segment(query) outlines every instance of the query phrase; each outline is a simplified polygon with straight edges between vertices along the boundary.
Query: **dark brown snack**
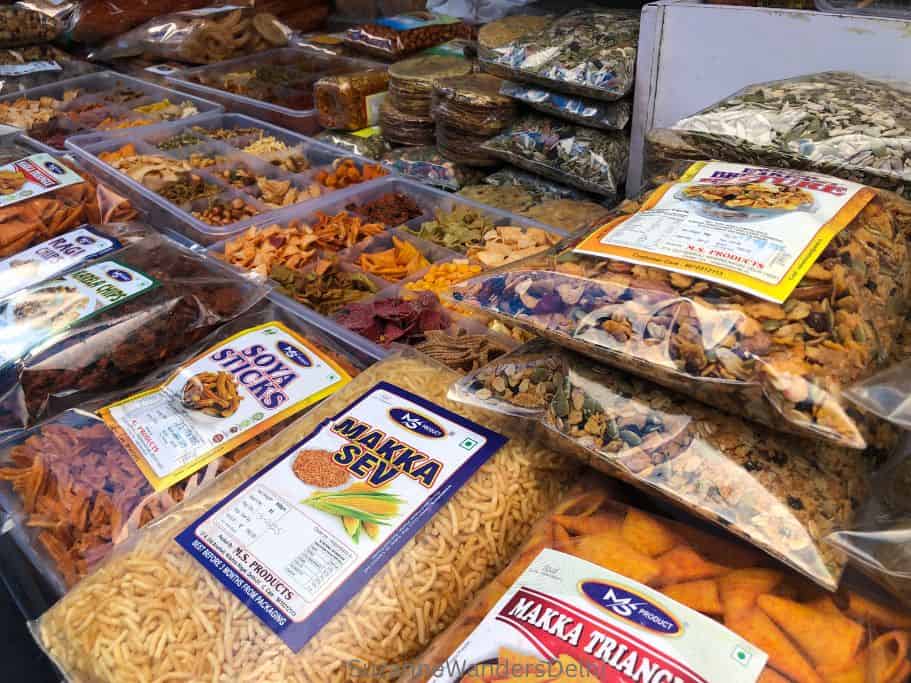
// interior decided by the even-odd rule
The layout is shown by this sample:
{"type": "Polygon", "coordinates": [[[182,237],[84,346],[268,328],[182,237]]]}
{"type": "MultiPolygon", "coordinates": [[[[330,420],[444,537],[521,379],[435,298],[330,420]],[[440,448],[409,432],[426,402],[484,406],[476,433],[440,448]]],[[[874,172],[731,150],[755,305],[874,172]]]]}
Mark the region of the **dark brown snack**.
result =
{"type": "Polygon", "coordinates": [[[391,98],[387,97],[381,104],[379,112],[379,125],[384,138],[395,144],[414,146],[433,145],[435,140],[435,125],[429,111],[422,115],[411,115],[397,109],[391,98]]]}
{"type": "Polygon", "coordinates": [[[322,78],[314,86],[314,94],[320,125],[326,128],[356,131],[375,124],[377,120],[375,103],[384,96],[388,86],[389,76],[385,70],[377,69],[322,78]]]}
{"type": "Polygon", "coordinates": [[[487,334],[473,334],[461,329],[454,334],[441,330],[427,332],[425,340],[415,345],[416,349],[456,371],[465,372],[476,370],[508,352],[513,345],[487,334]]]}
{"type": "Polygon", "coordinates": [[[63,30],[61,24],[54,18],[34,10],[17,6],[0,7],[0,48],[5,48],[48,43],[55,39],[63,30]]]}
{"type": "Polygon", "coordinates": [[[0,414],[0,423],[7,427],[23,426],[82,403],[100,392],[113,390],[139,376],[149,372],[195,343],[221,324],[245,311],[264,294],[261,287],[235,278],[207,263],[201,256],[179,246],[165,238],[153,236],[130,245],[116,254],[117,261],[158,281],[157,286],[83,321],[56,336],[21,360],[18,370],[19,384],[9,389],[0,414]]]}
{"type": "Polygon", "coordinates": [[[396,227],[407,222],[412,219],[421,216],[424,212],[414,199],[404,193],[393,192],[384,194],[376,199],[360,205],[350,204],[346,207],[347,211],[363,216],[370,223],[380,223],[390,227],[396,227]]]}

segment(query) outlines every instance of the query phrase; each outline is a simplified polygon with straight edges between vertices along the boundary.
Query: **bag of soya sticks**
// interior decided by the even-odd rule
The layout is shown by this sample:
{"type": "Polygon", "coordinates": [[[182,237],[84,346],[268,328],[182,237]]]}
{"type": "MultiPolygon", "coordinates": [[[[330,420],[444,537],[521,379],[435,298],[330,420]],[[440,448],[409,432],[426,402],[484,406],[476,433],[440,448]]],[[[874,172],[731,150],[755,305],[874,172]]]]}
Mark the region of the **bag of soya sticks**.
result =
{"type": "Polygon", "coordinates": [[[578,469],[505,420],[447,401],[444,393],[459,375],[412,351],[381,360],[216,481],[136,535],[33,624],[37,639],[69,679],[110,683],[162,679],[344,683],[363,676],[372,681],[389,681],[457,616],[463,604],[503,567],[537,518],[552,506],[578,469]]]}

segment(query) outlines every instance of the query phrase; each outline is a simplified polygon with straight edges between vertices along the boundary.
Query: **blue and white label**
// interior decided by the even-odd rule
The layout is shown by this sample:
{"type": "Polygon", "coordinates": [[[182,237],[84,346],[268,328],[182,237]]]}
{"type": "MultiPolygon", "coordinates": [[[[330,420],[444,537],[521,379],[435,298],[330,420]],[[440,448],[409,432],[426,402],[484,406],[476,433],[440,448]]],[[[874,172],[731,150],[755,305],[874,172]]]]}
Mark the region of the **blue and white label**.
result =
{"type": "Polygon", "coordinates": [[[601,608],[610,612],[615,618],[619,618],[656,633],[666,635],[678,635],[681,630],[681,625],[674,616],[638,593],[627,589],[617,584],[604,581],[585,581],[580,584],[580,591],[601,608]]]}
{"type": "Polygon", "coordinates": [[[118,240],[106,236],[89,227],[81,227],[50,239],[36,246],[0,261],[0,298],[5,297],[65,271],[91,259],[113,252],[122,246],[118,240]]]}
{"type": "Polygon", "coordinates": [[[320,426],[178,535],[177,542],[297,652],[327,623],[505,442],[507,438],[392,384],[381,382],[320,426]]]}
{"type": "Polygon", "coordinates": [[[409,30],[431,26],[449,24],[459,23],[459,19],[452,16],[422,11],[417,11],[409,13],[402,14],[391,17],[387,17],[376,20],[376,24],[397,30],[409,30]]]}
{"type": "Polygon", "coordinates": [[[18,292],[0,301],[0,367],[15,360],[45,340],[89,318],[158,286],[158,281],[137,270],[112,260],[93,264],[18,292]]]}

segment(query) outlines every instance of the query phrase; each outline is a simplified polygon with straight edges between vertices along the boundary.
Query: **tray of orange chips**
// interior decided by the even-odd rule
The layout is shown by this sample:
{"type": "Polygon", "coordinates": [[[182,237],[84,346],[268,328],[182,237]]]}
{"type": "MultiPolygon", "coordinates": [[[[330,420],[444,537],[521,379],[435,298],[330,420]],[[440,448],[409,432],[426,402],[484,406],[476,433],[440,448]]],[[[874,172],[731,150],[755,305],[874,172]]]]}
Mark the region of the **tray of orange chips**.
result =
{"type": "Polygon", "coordinates": [[[613,485],[594,477],[583,482],[534,528],[514,560],[406,672],[399,683],[432,680],[436,683],[605,682],[748,683],[905,683],[911,679],[911,614],[872,594],[868,587],[845,584],[837,593],[828,593],[741,542],[703,530],[693,522],[671,521],[613,501],[613,485]]]}

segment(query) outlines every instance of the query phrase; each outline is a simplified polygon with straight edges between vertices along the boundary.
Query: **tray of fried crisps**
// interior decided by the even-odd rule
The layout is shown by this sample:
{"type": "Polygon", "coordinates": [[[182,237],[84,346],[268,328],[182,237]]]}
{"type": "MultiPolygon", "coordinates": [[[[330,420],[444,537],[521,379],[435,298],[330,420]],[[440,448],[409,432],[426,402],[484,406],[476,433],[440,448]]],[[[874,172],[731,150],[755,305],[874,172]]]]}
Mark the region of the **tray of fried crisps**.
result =
{"type": "Polygon", "coordinates": [[[855,521],[855,509],[867,494],[870,462],[847,449],[812,440],[797,440],[724,413],[603,365],[539,339],[527,344],[463,378],[453,388],[450,396],[501,413],[537,420],[544,425],[555,448],[573,453],[596,469],[618,477],[652,493],[659,494],[756,545],[828,589],[836,590],[845,565],[845,555],[823,542],[828,533],[855,521]]]}
{"type": "Polygon", "coordinates": [[[908,645],[911,640],[911,613],[897,609],[865,583],[855,582],[830,595],[738,542],[702,529],[691,521],[672,521],[613,501],[605,482],[587,479],[536,526],[512,562],[400,678],[400,683],[475,683],[588,680],[595,681],[643,681],[642,672],[653,674],[651,680],[741,683],[906,683],[911,677],[908,645]]]}
{"type": "MultiPolygon", "coordinates": [[[[810,211],[760,213],[763,209],[725,205],[687,196],[685,190],[703,182],[700,174],[714,174],[715,167],[745,171],[720,171],[732,196],[740,192],[747,176],[760,188],[792,182],[797,172],[700,161],[678,180],[660,186],[635,213],[619,215],[587,237],[572,239],[543,254],[455,285],[449,294],[457,301],[515,323],[570,348],[726,410],[784,431],[810,435],[855,448],[889,446],[892,430],[847,403],[841,396],[842,388],[860,381],[887,364],[905,313],[910,269],[905,239],[909,223],[908,203],[891,193],[853,184],[850,198],[813,190],[817,182],[837,190],[848,182],[824,176],[796,176],[821,207],[810,211]],[[786,221],[787,236],[803,230],[816,252],[798,263],[802,270],[788,270],[792,289],[778,301],[779,289],[763,290],[761,281],[738,272],[727,278],[716,278],[718,259],[753,253],[738,240],[751,234],[766,235],[764,246],[777,239],[765,225],[786,221]],[[736,245],[733,251],[717,246],[718,258],[700,261],[678,258],[680,252],[660,251],[670,244],[653,220],[664,221],[669,214],[716,231],[736,245]],[[833,199],[840,208],[834,217],[843,227],[823,222],[833,199]],[[645,257],[639,243],[652,244],[645,257]]],[[[686,248],[687,242],[675,231],[676,245],[686,248]]]]}
{"type": "MultiPolygon", "coordinates": [[[[462,606],[502,569],[536,520],[556,503],[578,471],[572,462],[535,442],[521,428],[446,399],[446,389],[459,375],[415,352],[403,352],[375,364],[205,488],[132,537],[95,572],[79,583],[34,625],[40,643],[69,679],[111,683],[161,680],[290,681],[313,683],[348,683],[357,665],[392,669],[416,657],[432,638],[456,618],[462,606]],[[345,539],[341,517],[282,495],[294,510],[308,511],[295,519],[319,520],[324,546],[340,551],[356,546],[387,551],[364,579],[363,587],[345,596],[323,585],[315,598],[332,597],[332,613],[304,644],[291,645],[274,632],[268,616],[253,610],[264,595],[234,594],[174,539],[200,516],[223,509],[237,488],[283,463],[289,473],[282,488],[296,486],[295,478],[314,476],[314,471],[290,467],[281,454],[314,458],[326,451],[297,450],[313,431],[339,420],[340,411],[351,410],[379,390],[422,400],[422,412],[481,425],[500,446],[465,479],[455,483],[449,465],[438,474],[451,490],[435,494],[425,517],[399,551],[388,545],[373,545],[376,529],[365,524],[359,540],[345,539]]],[[[366,503],[365,485],[352,470],[331,464],[345,479],[332,478],[330,492],[360,483],[360,494],[349,493],[349,506],[366,503]]],[[[303,537],[295,541],[299,559],[287,572],[325,557],[308,552],[307,525],[293,526],[303,537]]],[[[380,502],[400,504],[397,495],[375,490],[373,512],[381,510],[380,502]]],[[[306,590],[301,573],[285,581],[286,589],[306,590]]],[[[395,680],[389,672],[369,680],[395,680]]]]}

